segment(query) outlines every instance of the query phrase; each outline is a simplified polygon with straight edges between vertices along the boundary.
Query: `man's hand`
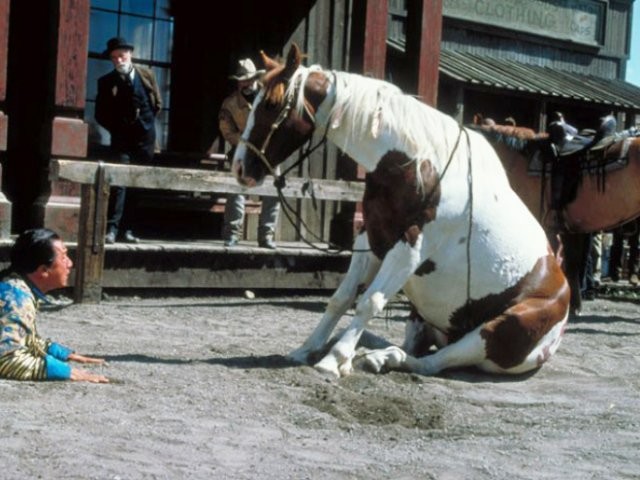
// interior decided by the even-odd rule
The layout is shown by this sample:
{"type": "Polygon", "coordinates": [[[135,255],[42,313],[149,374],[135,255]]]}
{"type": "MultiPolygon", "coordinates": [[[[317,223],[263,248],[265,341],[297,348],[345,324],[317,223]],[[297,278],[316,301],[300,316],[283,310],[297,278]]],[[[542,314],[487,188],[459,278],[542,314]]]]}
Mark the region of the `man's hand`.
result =
{"type": "Polygon", "coordinates": [[[72,368],[70,380],[75,381],[84,381],[94,383],[109,383],[109,379],[102,375],[92,373],[88,371],[76,368],[72,368]]]}
{"type": "Polygon", "coordinates": [[[68,360],[73,361],[80,363],[101,364],[106,364],[105,360],[101,358],[98,358],[90,357],[74,353],[72,353],[68,356],[68,360]]]}

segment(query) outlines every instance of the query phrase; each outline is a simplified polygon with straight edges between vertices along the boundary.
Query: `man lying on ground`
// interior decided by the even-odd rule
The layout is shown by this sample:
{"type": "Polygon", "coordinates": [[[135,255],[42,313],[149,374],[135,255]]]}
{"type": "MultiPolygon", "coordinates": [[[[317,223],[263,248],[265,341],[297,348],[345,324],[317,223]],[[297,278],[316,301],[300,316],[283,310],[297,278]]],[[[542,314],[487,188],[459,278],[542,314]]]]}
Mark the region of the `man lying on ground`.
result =
{"type": "Polygon", "coordinates": [[[39,337],[36,327],[36,316],[39,302],[48,302],[46,292],[66,286],[73,263],[67,254],[67,249],[58,235],[49,229],[32,229],[24,232],[17,239],[11,250],[9,268],[0,273],[0,378],[23,380],[63,380],[86,381],[96,383],[109,383],[108,379],[104,376],[70,366],[67,362],[72,361],[82,363],[105,364],[104,359],[93,358],[77,354],[67,347],[39,337]]]}

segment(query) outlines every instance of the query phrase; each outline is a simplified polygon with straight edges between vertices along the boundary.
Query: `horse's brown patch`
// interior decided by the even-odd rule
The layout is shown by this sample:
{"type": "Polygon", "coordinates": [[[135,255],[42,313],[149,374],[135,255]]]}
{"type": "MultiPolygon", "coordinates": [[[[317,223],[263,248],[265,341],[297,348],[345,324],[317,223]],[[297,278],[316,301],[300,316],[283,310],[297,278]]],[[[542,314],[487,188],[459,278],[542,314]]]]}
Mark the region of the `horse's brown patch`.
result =
{"type": "Polygon", "coordinates": [[[286,90],[291,76],[297,67],[294,59],[292,64],[285,67],[273,66],[262,79],[264,86],[264,99],[256,106],[254,116],[255,122],[246,143],[253,146],[246,154],[243,168],[242,176],[254,179],[256,183],[260,182],[268,172],[263,162],[264,158],[272,168],[280,163],[311,138],[315,127],[315,112],[326,95],[329,81],[318,74],[310,75],[305,88],[305,110],[301,113],[294,108],[295,91],[292,98],[287,97],[286,90]],[[260,150],[265,157],[260,158],[256,155],[255,150],[260,150]]]}
{"type": "Polygon", "coordinates": [[[421,233],[421,229],[416,225],[412,225],[405,231],[404,236],[404,240],[408,243],[413,247],[416,243],[420,233],[421,233]]]}
{"type": "Polygon", "coordinates": [[[436,264],[432,260],[428,259],[422,263],[414,273],[414,275],[418,276],[422,276],[427,275],[435,271],[436,269],[436,264]]]}
{"type": "Polygon", "coordinates": [[[424,160],[419,167],[423,185],[418,186],[415,162],[404,153],[393,150],[384,155],[375,170],[365,177],[366,186],[363,201],[364,216],[371,248],[374,254],[381,259],[400,240],[414,244],[424,224],[435,220],[441,193],[438,174],[430,161],[424,160]]]}
{"type": "Polygon", "coordinates": [[[449,333],[451,342],[455,341],[479,325],[484,324],[480,335],[485,339],[487,358],[493,361],[502,368],[509,368],[520,364],[543,336],[555,325],[565,318],[569,303],[569,287],[556,259],[552,254],[539,259],[531,272],[526,275],[515,285],[498,294],[488,296],[478,300],[472,300],[455,312],[451,318],[452,327],[449,333]]]}

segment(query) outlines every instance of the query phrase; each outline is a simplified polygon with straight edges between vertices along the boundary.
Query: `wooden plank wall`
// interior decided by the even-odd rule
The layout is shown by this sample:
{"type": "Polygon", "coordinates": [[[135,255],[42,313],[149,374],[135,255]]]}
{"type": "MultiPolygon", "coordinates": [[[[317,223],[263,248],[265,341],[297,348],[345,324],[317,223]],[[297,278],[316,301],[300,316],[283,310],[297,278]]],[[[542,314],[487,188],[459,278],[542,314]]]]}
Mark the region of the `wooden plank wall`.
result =
{"type": "MultiPolygon", "coordinates": [[[[325,0],[314,3],[306,17],[287,41],[283,51],[287,53],[292,43],[296,43],[307,54],[306,65],[320,64],[327,69],[344,70],[348,68],[348,41],[351,4],[350,0],[325,0]]],[[[297,225],[303,235],[313,241],[317,240],[314,236],[319,236],[325,241],[329,240],[330,224],[338,209],[340,202],[318,202],[316,209],[310,200],[291,200],[300,213],[302,220],[309,230],[305,230],[302,224],[297,225]]],[[[338,150],[332,145],[327,145],[317,150],[306,160],[291,175],[321,179],[337,179],[338,150]]],[[[280,238],[291,240],[301,240],[296,231],[281,212],[280,219],[280,238]]],[[[282,164],[284,170],[297,160],[297,154],[282,164]]],[[[318,133],[314,138],[314,142],[320,141],[322,134],[318,133]]],[[[254,228],[250,224],[249,229],[254,228]]]]}
{"type": "Polygon", "coordinates": [[[550,38],[546,40],[532,41],[532,36],[523,41],[518,32],[509,32],[486,25],[476,26],[460,22],[445,16],[443,20],[443,34],[441,48],[454,51],[465,52],[513,60],[525,63],[531,63],[610,79],[619,78],[624,60],[628,54],[629,30],[632,4],[628,0],[612,1],[608,2],[604,28],[604,44],[597,50],[578,46],[574,48],[567,44],[561,45],[550,38]]]}

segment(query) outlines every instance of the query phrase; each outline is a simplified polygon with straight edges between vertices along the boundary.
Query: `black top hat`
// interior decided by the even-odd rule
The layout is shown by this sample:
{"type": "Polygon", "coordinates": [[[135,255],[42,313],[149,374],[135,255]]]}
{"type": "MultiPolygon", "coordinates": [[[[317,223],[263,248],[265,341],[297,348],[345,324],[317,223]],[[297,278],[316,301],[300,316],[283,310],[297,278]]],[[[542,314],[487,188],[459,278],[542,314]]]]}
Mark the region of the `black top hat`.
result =
{"type": "Polygon", "coordinates": [[[128,43],[125,38],[119,37],[115,37],[108,40],[106,50],[103,52],[105,56],[109,56],[113,50],[119,49],[123,49],[134,50],[134,46],[128,43]]]}

